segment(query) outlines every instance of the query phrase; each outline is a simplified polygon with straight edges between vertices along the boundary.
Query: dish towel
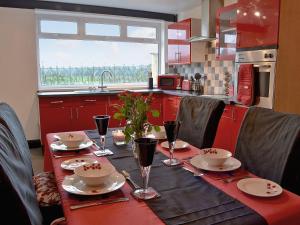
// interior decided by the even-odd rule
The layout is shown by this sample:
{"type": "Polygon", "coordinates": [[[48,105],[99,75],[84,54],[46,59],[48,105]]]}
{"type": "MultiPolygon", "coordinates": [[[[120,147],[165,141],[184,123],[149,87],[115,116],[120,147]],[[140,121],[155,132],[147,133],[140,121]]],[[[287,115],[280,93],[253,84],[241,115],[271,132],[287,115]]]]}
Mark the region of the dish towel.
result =
{"type": "Polygon", "coordinates": [[[241,65],[240,65],[238,73],[238,81],[237,100],[244,105],[249,106],[253,105],[254,101],[254,75],[253,64],[243,64],[241,65]]]}

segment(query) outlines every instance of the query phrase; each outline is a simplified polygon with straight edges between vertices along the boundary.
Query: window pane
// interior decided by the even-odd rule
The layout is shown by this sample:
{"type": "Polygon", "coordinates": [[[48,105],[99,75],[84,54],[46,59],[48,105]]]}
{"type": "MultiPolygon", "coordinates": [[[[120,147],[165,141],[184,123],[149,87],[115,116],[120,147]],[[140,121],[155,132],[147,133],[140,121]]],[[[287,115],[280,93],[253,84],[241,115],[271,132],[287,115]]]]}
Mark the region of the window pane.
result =
{"type": "Polygon", "coordinates": [[[128,26],[127,27],[127,33],[128,37],[137,38],[143,38],[156,39],[156,28],[148,27],[129,26],[128,26]]]}
{"type": "Polygon", "coordinates": [[[75,22],[56,21],[55,21],[43,20],[39,23],[41,23],[41,32],[44,33],[51,33],[68,34],[77,34],[77,23],[75,22]]]}
{"type": "Polygon", "coordinates": [[[119,25],[103,24],[85,23],[86,34],[89,35],[106,36],[120,36],[120,27],[119,25]]]}
{"type": "Polygon", "coordinates": [[[40,85],[46,87],[55,87],[100,85],[100,75],[103,70],[110,70],[114,76],[111,79],[108,75],[104,77],[104,85],[108,86],[127,83],[134,85],[146,85],[148,80],[148,71],[152,70],[154,76],[158,74],[158,44],[135,43],[125,42],[101,41],[77,40],[39,39],[40,71],[40,85]]]}

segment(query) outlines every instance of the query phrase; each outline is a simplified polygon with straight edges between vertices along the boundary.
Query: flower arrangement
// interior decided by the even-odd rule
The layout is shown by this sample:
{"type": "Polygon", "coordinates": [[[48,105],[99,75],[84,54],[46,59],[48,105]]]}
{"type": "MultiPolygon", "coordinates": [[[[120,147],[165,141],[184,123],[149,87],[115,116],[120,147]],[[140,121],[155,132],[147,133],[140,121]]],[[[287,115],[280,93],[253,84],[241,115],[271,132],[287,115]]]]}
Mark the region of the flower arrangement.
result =
{"type": "Polygon", "coordinates": [[[126,122],[124,130],[125,138],[127,144],[133,137],[137,138],[142,137],[146,134],[144,133],[150,132],[153,128],[157,131],[160,130],[159,126],[153,125],[149,123],[148,119],[148,115],[155,117],[159,117],[161,113],[157,110],[151,109],[151,105],[153,98],[152,94],[146,95],[139,94],[135,93],[126,92],[119,94],[119,100],[123,103],[119,105],[114,105],[118,112],[115,112],[113,118],[120,121],[125,120],[126,122]]]}

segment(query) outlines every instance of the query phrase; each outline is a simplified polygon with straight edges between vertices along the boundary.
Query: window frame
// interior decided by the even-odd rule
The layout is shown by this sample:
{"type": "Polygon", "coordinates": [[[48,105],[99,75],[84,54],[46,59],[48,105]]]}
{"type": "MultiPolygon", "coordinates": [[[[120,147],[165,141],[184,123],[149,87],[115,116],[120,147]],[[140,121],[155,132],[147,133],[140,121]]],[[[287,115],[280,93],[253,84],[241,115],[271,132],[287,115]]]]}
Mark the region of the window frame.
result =
{"type": "MultiPolygon", "coordinates": [[[[117,16],[97,14],[78,13],[62,12],[55,12],[44,10],[36,10],[36,34],[37,56],[38,78],[38,90],[60,90],[64,89],[69,90],[74,90],[98,86],[98,85],[64,86],[53,86],[53,87],[41,85],[40,74],[39,44],[39,39],[50,39],[73,40],[102,41],[128,42],[135,43],[158,44],[158,74],[159,74],[165,71],[165,56],[166,52],[164,47],[165,43],[166,21],[161,20],[145,19],[121,16],[117,16]],[[41,32],[41,20],[72,22],[77,23],[77,34],[47,33],[41,32]],[[105,24],[120,25],[120,36],[112,36],[90,35],[85,34],[85,23],[105,24]],[[156,28],[156,38],[145,38],[127,37],[127,26],[145,27],[156,28]]],[[[127,88],[143,88],[148,85],[142,85],[126,84],[122,83],[122,87],[127,88]]],[[[120,88],[120,84],[116,84],[108,87],[109,88],[120,88]]]]}

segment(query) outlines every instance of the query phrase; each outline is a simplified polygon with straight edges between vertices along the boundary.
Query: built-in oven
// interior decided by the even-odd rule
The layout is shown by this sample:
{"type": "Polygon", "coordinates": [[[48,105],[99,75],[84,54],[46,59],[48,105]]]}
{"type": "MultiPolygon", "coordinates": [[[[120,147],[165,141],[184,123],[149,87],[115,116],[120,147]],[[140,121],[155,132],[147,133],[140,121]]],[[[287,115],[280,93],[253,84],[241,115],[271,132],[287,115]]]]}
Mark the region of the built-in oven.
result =
{"type": "Polygon", "coordinates": [[[254,84],[254,90],[255,102],[254,104],[260,107],[268,108],[273,109],[274,94],[275,76],[275,71],[277,55],[277,49],[265,49],[267,50],[245,51],[236,53],[235,73],[234,86],[234,91],[235,97],[239,94],[237,93],[238,87],[238,77],[240,65],[245,64],[253,64],[254,84]]]}

